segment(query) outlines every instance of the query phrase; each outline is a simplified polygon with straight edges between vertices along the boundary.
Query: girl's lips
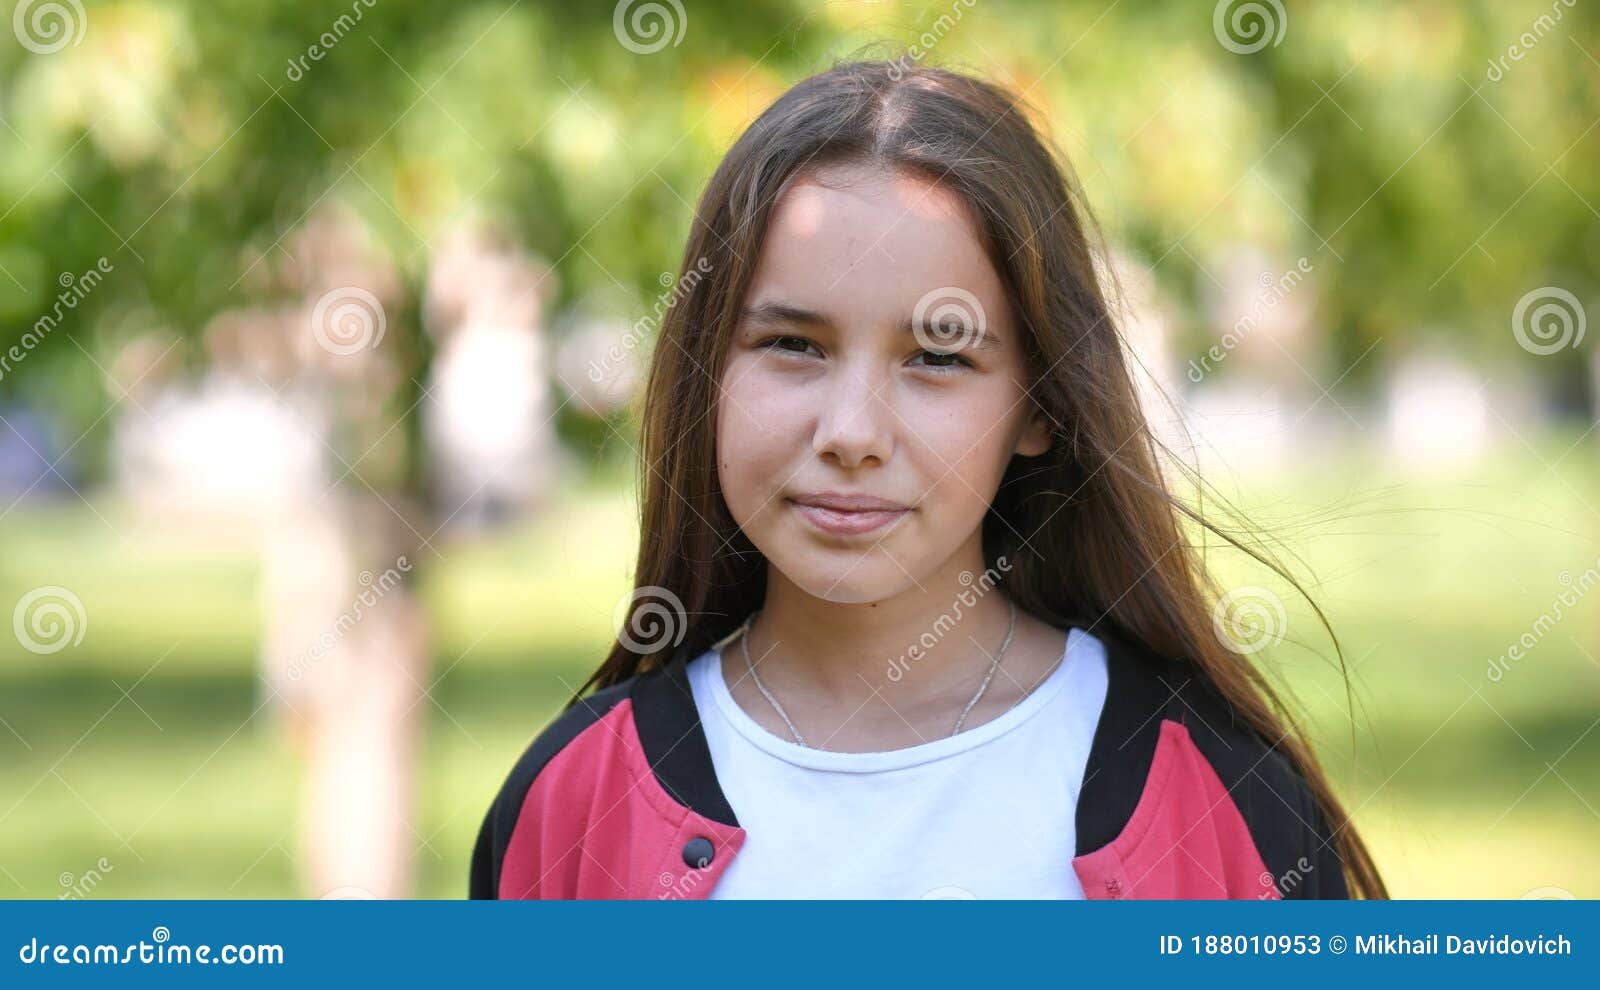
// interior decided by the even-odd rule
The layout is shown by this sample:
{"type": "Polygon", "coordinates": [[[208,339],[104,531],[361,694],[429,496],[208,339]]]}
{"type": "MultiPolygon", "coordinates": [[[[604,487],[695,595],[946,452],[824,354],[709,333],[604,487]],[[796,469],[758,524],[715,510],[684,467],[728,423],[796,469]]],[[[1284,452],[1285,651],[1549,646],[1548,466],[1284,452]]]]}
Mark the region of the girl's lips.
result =
{"type": "Polygon", "coordinates": [[[793,507],[804,520],[822,531],[836,535],[858,535],[872,532],[890,525],[903,516],[910,509],[887,510],[883,509],[863,510],[844,510],[790,501],[793,507]]]}

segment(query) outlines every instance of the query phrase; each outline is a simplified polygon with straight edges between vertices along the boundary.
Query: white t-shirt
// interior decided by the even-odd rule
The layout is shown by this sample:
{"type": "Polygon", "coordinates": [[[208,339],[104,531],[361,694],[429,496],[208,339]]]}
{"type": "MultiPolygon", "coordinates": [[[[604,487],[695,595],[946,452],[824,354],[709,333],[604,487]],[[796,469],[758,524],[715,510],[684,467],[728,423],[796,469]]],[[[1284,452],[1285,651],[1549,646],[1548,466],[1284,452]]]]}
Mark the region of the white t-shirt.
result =
{"type": "MultiPolygon", "coordinates": [[[[1105,649],[1097,638],[1075,627],[1069,632],[1063,662],[1013,708],[994,719],[946,738],[887,752],[845,753],[807,748],[760,727],[733,699],[720,668],[721,652],[712,648],[689,663],[688,674],[720,786],[746,834],[745,843],[712,892],[712,898],[828,899],[835,898],[948,898],[1081,899],[1084,895],[1074,871],[1076,805],[1092,740],[1108,686],[1105,649]]],[[[727,659],[733,678],[747,675],[736,641],[727,659]]]]}

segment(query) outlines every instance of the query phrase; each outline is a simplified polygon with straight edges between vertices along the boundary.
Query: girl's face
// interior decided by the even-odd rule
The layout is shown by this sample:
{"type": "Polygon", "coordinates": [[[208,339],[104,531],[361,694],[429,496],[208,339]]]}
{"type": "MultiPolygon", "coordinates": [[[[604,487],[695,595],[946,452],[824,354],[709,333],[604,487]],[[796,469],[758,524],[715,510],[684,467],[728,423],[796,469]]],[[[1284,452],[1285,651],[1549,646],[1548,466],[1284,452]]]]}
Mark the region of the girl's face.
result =
{"type": "Polygon", "coordinates": [[[733,517],[756,548],[791,582],[817,598],[850,604],[884,600],[952,569],[982,570],[981,524],[1012,455],[1039,455],[1049,449],[1049,429],[1028,399],[1021,338],[1000,280],[978,240],[968,211],[956,195],[923,177],[856,166],[794,180],[779,198],[730,349],[716,410],[719,484],[733,517]]]}

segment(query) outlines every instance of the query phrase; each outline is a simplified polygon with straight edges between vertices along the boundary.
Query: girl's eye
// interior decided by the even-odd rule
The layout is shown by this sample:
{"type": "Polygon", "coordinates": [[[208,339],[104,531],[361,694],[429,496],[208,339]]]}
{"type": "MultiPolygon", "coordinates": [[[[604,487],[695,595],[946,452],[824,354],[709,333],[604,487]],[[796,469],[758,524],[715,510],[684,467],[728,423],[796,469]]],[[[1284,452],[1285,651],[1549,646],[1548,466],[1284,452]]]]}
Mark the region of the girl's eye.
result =
{"type": "Polygon", "coordinates": [[[775,349],[787,351],[793,353],[804,353],[807,348],[813,345],[804,338],[793,336],[775,336],[760,342],[757,346],[762,349],[775,349]]]}
{"type": "Polygon", "coordinates": [[[923,367],[943,373],[950,373],[961,367],[973,367],[972,363],[966,358],[955,352],[938,352],[924,349],[918,356],[929,360],[923,367]]]}
{"type": "MultiPolygon", "coordinates": [[[[920,358],[927,360],[921,367],[943,374],[953,373],[964,367],[969,368],[975,367],[970,360],[956,352],[940,352],[924,349],[917,354],[913,361],[920,358]]],[[[789,335],[780,335],[767,338],[756,345],[758,349],[773,349],[795,354],[804,354],[815,345],[805,338],[789,335]]]]}

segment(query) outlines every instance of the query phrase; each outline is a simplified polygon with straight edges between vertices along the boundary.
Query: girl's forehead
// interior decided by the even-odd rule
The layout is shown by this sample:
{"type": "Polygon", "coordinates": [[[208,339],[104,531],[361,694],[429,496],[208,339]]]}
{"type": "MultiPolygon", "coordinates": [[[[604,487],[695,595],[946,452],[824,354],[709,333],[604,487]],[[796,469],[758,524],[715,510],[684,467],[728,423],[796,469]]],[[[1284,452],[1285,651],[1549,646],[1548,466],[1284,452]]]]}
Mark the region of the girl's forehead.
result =
{"type": "Polygon", "coordinates": [[[979,239],[968,207],[955,192],[922,175],[857,166],[802,176],[791,182],[776,202],[752,289],[803,295],[808,301],[831,300],[856,306],[880,304],[902,315],[924,294],[941,287],[956,287],[998,304],[1002,285],[979,239]]]}
{"type": "Polygon", "coordinates": [[[970,212],[958,194],[929,176],[905,170],[889,170],[863,163],[828,167],[799,175],[785,187],[777,202],[774,220],[790,223],[798,231],[815,229],[828,219],[891,220],[969,228],[963,232],[972,237],[970,212]]]}

